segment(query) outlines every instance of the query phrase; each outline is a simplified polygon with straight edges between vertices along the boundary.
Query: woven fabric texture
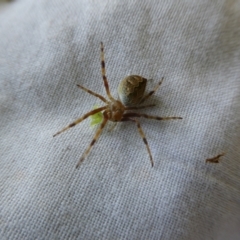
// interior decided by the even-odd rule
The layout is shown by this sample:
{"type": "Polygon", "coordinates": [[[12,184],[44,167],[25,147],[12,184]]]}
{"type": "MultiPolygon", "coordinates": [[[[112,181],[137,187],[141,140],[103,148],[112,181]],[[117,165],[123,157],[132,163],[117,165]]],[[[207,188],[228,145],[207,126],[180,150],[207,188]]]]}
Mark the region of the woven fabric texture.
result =
{"type": "Polygon", "coordinates": [[[0,10],[0,233],[1,239],[167,239],[172,240],[240,239],[240,64],[240,0],[199,0],[183,1],[166,0],[156,1],[133,0],[114,1],[16,0],[6,4],[0,10]],[[119,81],[128,75],[137,74],[149,79],[147,89],[151,91],[163,76],[161,88],[146,102],[157,106],[140,112],[161,116],[181,116],[183,120],[160,121],[140,119],[141,125],[148,141],[155,164],[152,169],[147,150],[133,122],[119,123],[114,130],[109,132],[110,123],[105,129],[89,155],[77,170],[75,166],[92,139],[97,128],[91,128],[89,119],[53,139],[53,134],[97,105],[104,104],[98,99],[76,87],[80,84],[102,95],[106,94],[101,76],[100,41],[104,43],[107,75],[111,92],[116,98],[119,81]],[[226,152],[218,164],[205,163],[206,159],[217,155],[226,152]]]}

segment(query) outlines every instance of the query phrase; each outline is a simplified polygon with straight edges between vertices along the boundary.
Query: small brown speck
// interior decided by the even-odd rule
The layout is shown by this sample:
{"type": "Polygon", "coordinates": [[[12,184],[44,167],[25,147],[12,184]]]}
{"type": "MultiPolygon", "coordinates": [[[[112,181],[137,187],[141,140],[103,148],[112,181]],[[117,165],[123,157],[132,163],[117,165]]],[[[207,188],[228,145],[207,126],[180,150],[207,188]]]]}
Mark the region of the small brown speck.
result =
{"type": "Polygon", "coordinates": [[[212,158],[210,158],[206,159],[206,162],[215,163],[219,163],[220,159],[220,157],[224,156],[225,154],[226,153],[222,153],[212,158]]]}

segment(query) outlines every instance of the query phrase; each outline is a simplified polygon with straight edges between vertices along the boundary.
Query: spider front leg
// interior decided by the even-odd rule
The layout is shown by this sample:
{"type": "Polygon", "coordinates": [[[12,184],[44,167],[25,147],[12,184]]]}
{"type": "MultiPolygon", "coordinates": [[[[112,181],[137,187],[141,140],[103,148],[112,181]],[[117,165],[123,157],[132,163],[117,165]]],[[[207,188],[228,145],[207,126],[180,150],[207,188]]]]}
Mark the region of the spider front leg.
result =
{"type": "Polygon", "coordinates": [[[77,85],[78,87],[92,95],[96,97],[97,97],[103,101],[103,102],[108,103],[108,101],[101,95],[94,92],[89,89],[82,86],[78,84],[77,85]]]}
{"type": "Polygon", "coordinates": [[[101,107],[91,111],[87,113],[80,118],[76,120],[70,124],[66,127],[61,130],[52,136],[54,137],[67,130],[72,127],[73,127],[81,122],[90,116],[95,114],[101,111],[106,109],[107,107],[105,106],[103,107],[101,107]]]}
{"type": "Polygon", "coordinates": [[[152,167],[154,166],[154,162],[152,156],[147,140],[143,131],[141,127],[140,122],[135,119],[125,117],[120,121],[131,121],[136,123],[137,125],[138,130],[141,137],[142,137],[143,141],[146,146],[147,150],[149,154],[152,167]]]}
{"type": "Polygon", "coordinates": [[[102,76],[105,88],[108,96],[110,100],[114,100],[114,99],[111,94],[110,92],[108,83],[106,75],[105,67],[104,52],[104,47],[102,41],[101,43],[101,66],[102,76]]]}
{"type": "Polygon", "coordinates": [[[78,168],[82,162],[83,162],[85,158],[89,153],[91,149],[95,143],[98,139],[100,135],[108,120],[109,119],[105,118],[104,119],[100,126],[96,132],[93,139],[90,144],[89,146],[84,153],[80,159],[77,165],[76,164],[76,168],[78,168]]]}

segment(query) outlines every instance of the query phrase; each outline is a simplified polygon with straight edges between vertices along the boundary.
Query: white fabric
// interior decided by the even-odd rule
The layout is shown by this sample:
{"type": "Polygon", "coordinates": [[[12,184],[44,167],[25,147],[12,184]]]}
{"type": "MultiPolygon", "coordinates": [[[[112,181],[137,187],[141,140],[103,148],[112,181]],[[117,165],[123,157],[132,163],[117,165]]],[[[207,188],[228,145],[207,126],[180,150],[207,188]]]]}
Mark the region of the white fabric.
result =
{"type": "Polygon", "coordinates": [[[1,239],[189,239],[240,239],[240,127],[240,66],[240,1],[219,0],[163,1],[113,1],[17,0],[8,3],[0,12],[0,188],[0,223],[1,239]],[[100,69],[100,41],[104,41],[107,76],[112,94],[116,97],[119,80],[130,74],[137,74],[153,80],[148,82],[148,90],[152,89],[164,75],[164,81],[160,89],[148,102],[158,104],[155,108],[142,111],[149,114],[163,116],[181,116],[184,120],[159,121],[140,119],[154,158],[155,166],[151,167],[148,153],[134,123],[120,123],[112,132],[104,131],[89,155],[77,171],[75,167],[80,157],[91,141],[96,130],[89,127],[89,119],[53,139],[52,135],[74,120],[92,109],[95,104],[102,105],[101,101],[78,88],[77,83],[106,96],[100,69]],[[222,152],[227,152],[218,164],[206,164],[204,160],[222,152]]]}

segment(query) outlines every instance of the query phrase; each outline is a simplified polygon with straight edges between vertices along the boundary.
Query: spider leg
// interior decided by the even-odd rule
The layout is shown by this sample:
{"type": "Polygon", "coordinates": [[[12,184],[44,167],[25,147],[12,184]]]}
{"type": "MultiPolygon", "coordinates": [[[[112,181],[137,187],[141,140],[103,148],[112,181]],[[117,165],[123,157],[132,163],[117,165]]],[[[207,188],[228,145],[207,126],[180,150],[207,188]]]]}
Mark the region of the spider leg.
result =
{"type": "Polygon", "coordinates": [[[92,95],[101,99],[103,102],[108,103],[108,101],[102,96],[101,95],[94,92],[89,89],[86,88],[78,84],[77,85],[78,87],[92,95]]]}
{"type": "Polygon", "coordinates": [[[132,117],[142,117],[150,119],[159,120],[167,120],[178,119],[182,119],[182,117],[177,117],[173,116],[169,117],[165,117],[153,116],[145,114],[131,112],[123,114],[124,119],[126,116],[127,118],[132,117]]]}
{"type": "Polygon", "coordinates": [[[76,166],[77,169],[83,161],[88,154],[95,143],[98,139],[102,131],[108,120],[109,119],[105,118],[104,119],[100,126],[96,132],[93,139],[90,144],[89,146],[84,153],[80,159],[76,166]]]}
{"type": "Polygon", "coordinates": [[[101,107],[91,111],[87,113],[80,118],[79,118],[70,124],[66,127],[61,130],[52,136],[54,137],[67,130],[72,127],[73,127],[84,120],[90,116],[95,114],[107,108],[107,106],[103,106],[105,107],[101,107]]]}
{"type": "Polygon", "coordinates": [[[144,102],[144,101],[155,93],[160,86],[164,78],[163,76],[162,78],[156,87],[145,96],[144,96],[140,102],[140,104],[144,102]]]}
{"type": "Polygon", "coordinates": [[[109,130],[107,131],[109,132],[113,131],[113,130],[117,125],[118,122],[113,122],[113,123],[109,130]]]}
{"type": "Polygon", "coordinates": [[[101,43],[101,66],[102,76],[105,88],[108,96],[110,100],[114,100],[114,99],[111,94],[110,92],[108,83],[106,75],[105,67],[104,52],[104,47],[102,41],[101,43]]]}
{"type": "Polygon", "coordinates": [[[125,107],[125,110],[131,110],[142,109],[150,107],[152,107],[157,106],[155,104],[151,104],[149,105],[143,106],[129,107],[125,107]]]}
{"type": "Polygon", "coordinates": [[[120,121],[131,121],[136,123],[137,125],[138,130],[141,137],[142,137],[143,141],[146,146],[147,150],[149,154],[152,167],[154,166],[154,162],[152,156],[147,140],[144,133],[142,129],[139,121],[135,119],[129,118],[125,118],[125,117],[120,121]]]}

